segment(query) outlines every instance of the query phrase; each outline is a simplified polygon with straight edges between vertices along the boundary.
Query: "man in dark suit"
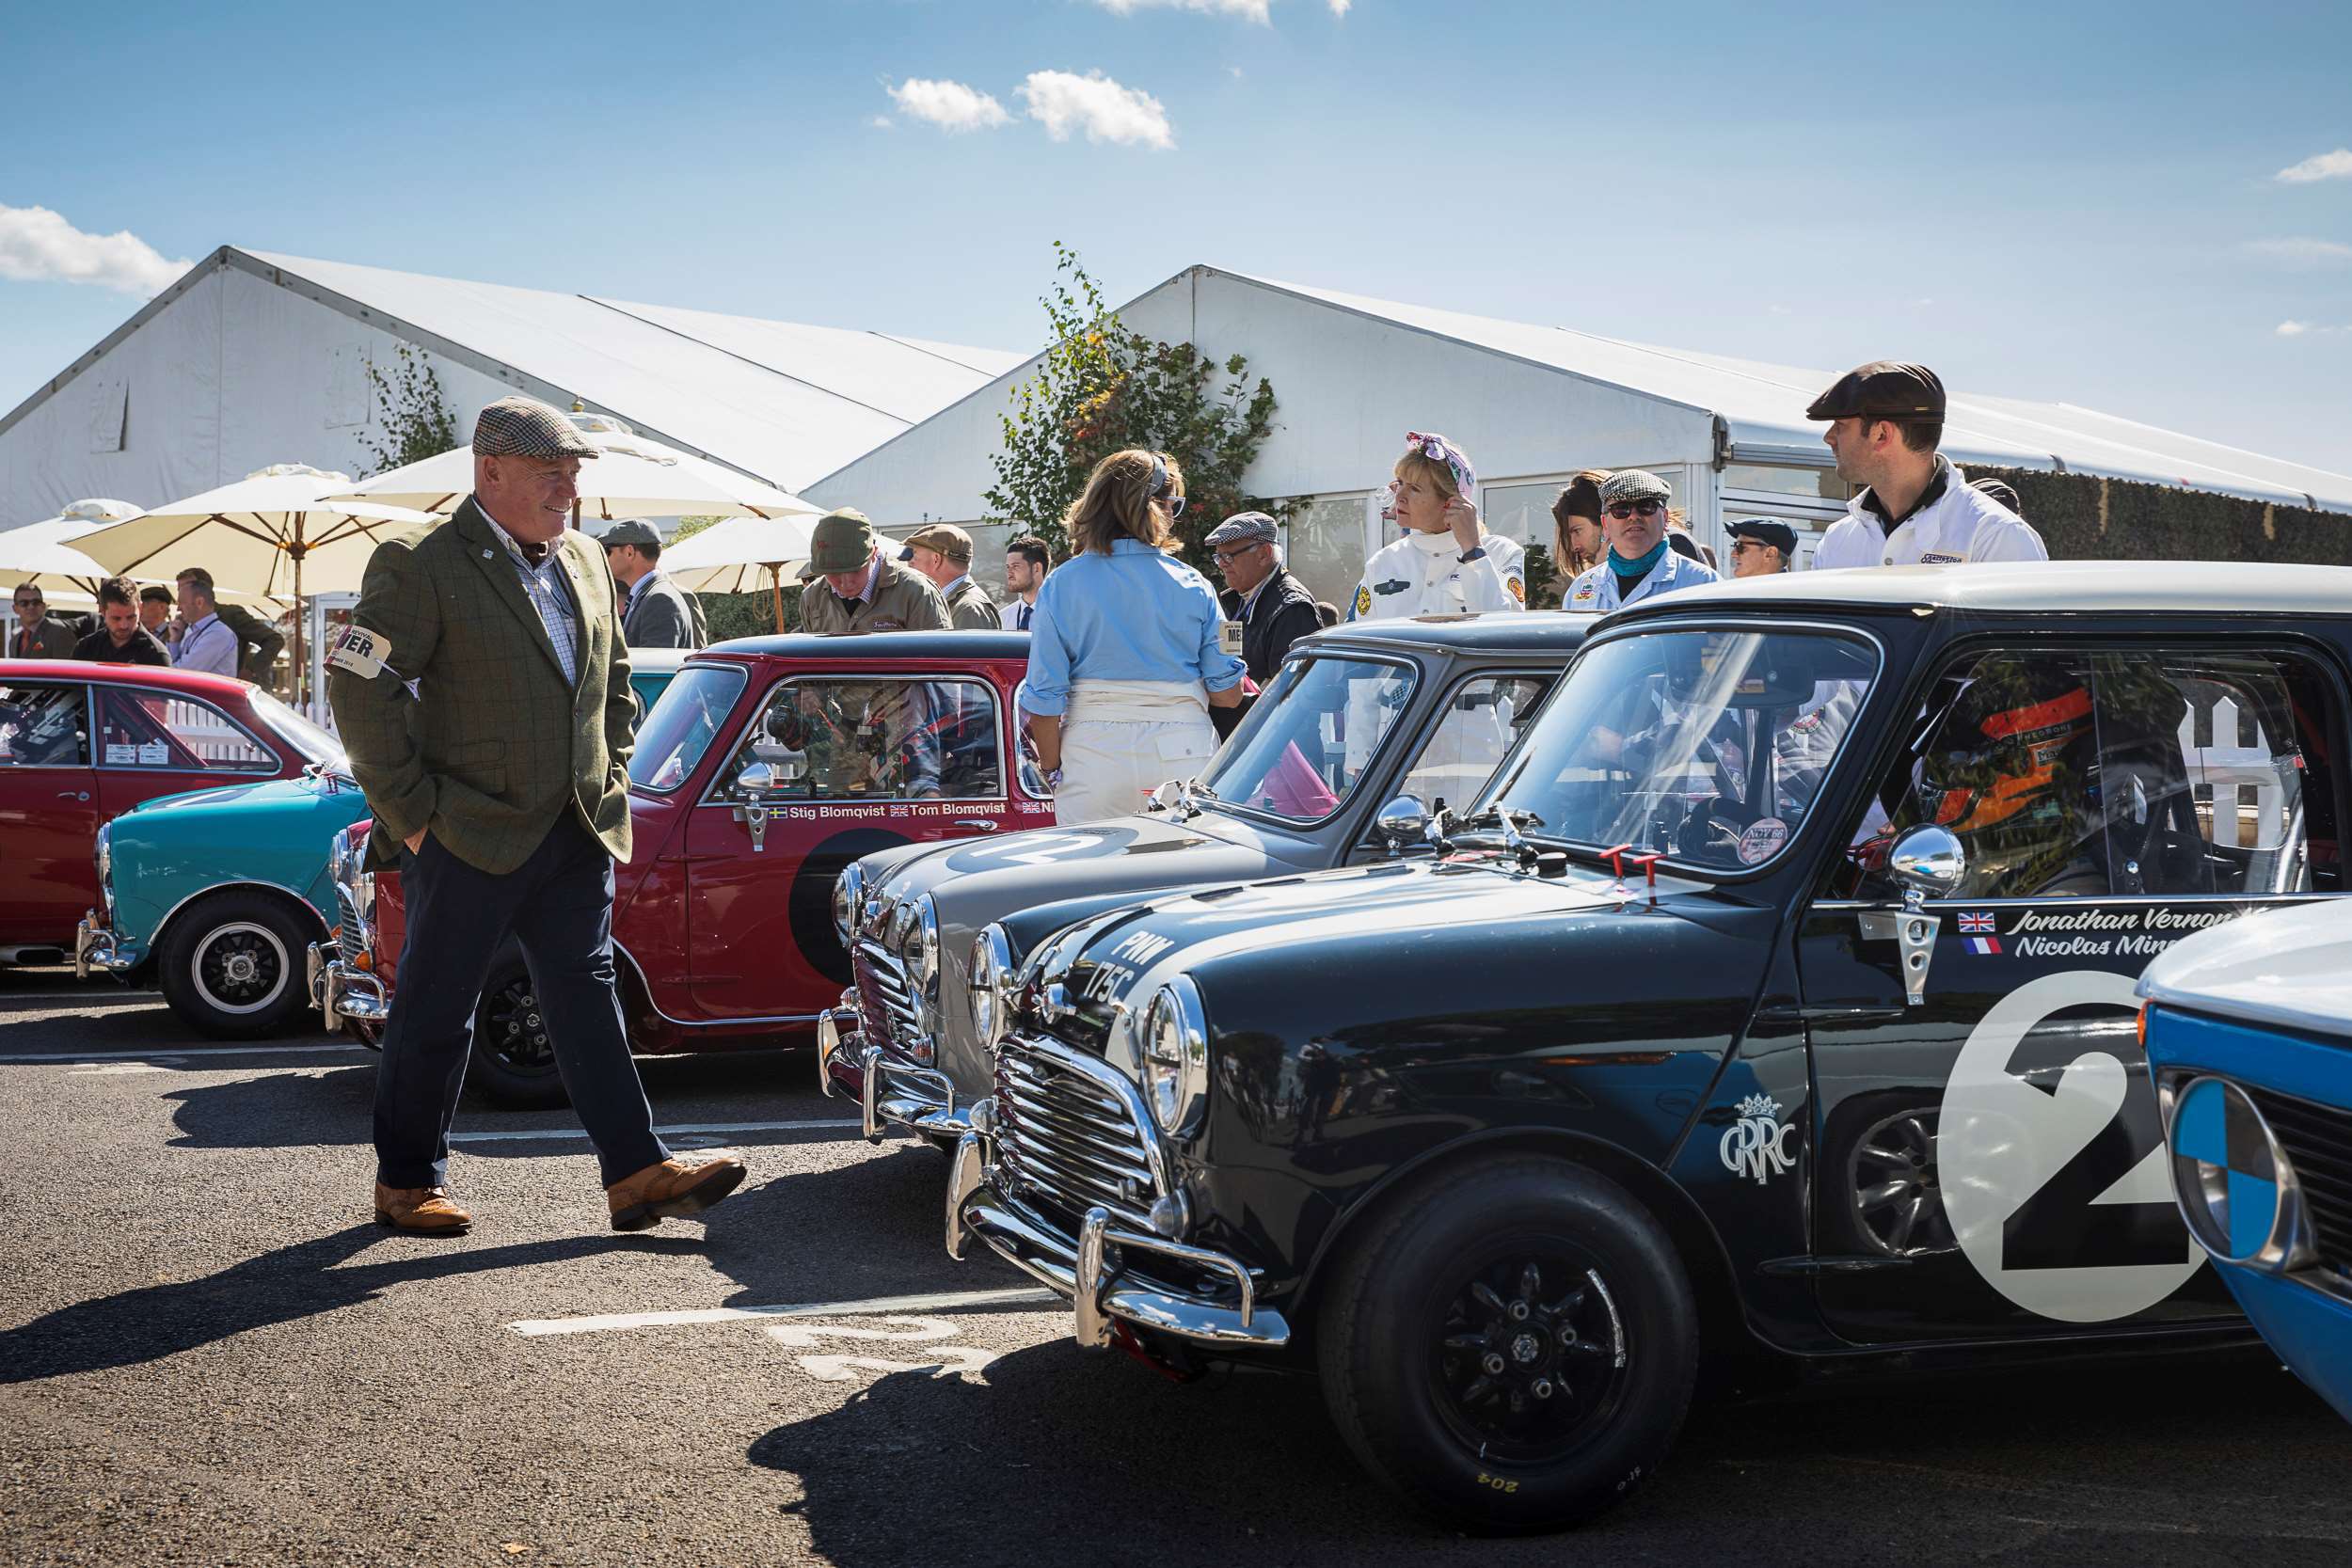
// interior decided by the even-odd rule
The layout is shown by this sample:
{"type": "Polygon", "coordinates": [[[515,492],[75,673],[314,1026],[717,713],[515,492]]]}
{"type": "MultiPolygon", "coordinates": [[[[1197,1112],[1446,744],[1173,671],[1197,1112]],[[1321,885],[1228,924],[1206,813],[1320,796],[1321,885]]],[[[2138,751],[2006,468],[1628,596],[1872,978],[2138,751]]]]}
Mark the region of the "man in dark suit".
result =
{"type": "Polygon", "coordinates": [[[474,491],[448,522],[385,542],[371,558],[351,625],[338,631],[327,652],[329,697],[355,771],[377,821],[371,853],[401,845],[408,912],[403,975],[382,1045],[374,1111],[377,1221],[418,1234],[463,1235],[472,1218],[447,1195],[448,1129],[456,1107],[476,1006],[494,952],[510,928],[520,943],[571,1101],[598,1154],[612,1227],[631,1231],[710,1207],[741,1182],[744,1166],[731,1154],[694,1163],[675,1159],[660,1139],[628,1050],[617,992],[611,935],[615,863],[630,852],[628,762],[634,707],[610,572],[595,541],[567,527],[580,461],[597,454],[559,411],[531,399],[509,396],[484,409],[473,431],[474,491]]]}
{"type": "Polygon", "coordinates": [[[21,658],[72,658],[78,640],[72,628],[49,616],[42,590],[28,582],[14,589],[13,607],[17,623],[9,628],[7,648],[8,657],[21,658]]]}
{"type": "Polygon", "coordinates": [[[628,647],[693,648],[705,645],[707,636],[697,602],[658,569],[662,545],[651,524],[633,518],[615,522],[599,537],[614,577],[628,590],[623,626],[628,647]]]}
{"type": "Polygon", "coordinates": [[[1295,640],[1323,629],[1311,594],[1282,566],[1276,549],[1277,525],[1272,517],[1261,512],[1247,512],[1229,517],[1205,537],[1229,591],[1220,597],[1228,620],[1241,623],[1244,634],[1240,651],[1250,677],[1262,686],[1272,676],[1295,640]]]}

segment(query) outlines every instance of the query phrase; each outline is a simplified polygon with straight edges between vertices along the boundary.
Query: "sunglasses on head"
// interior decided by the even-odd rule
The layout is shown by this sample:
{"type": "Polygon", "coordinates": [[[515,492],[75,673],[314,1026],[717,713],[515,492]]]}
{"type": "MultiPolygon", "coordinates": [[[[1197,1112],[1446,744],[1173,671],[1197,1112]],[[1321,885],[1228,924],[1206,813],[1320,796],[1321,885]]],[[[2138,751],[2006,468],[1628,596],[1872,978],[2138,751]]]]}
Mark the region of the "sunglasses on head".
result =
{"type": "Polygon", "coordinates": [[[1165,495],[1173,485],[1163,458],[1155,453],[1152,457],[1152,468],[1147,495],[1147,502],[1161,499],[1165,496],[1171,518],[1181,517],[1186,499],[1182,494],[1165,495]]]}
{"type": "Polygon", "coordinates": [[[1664,502],[1655,499],[1645,499],[1637,501],[1613,503],[1607,508],[1608,515],[1618,521],[1627,520],[1637,515],[1646,518],[1655,515],[1663,510],[1664,502]]]}

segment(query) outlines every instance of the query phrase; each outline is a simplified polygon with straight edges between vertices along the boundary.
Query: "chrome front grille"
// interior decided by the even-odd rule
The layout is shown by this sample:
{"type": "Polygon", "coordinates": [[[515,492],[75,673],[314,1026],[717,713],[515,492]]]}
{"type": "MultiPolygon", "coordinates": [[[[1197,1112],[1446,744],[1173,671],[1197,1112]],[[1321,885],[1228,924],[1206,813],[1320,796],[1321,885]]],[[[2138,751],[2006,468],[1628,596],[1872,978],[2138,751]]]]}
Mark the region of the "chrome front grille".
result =
{"type": "Polygon", "coordinates": [[[337,907],[337,938],[339,958],[347,964],[356,962],[365,954],[368,943],[368,933],[358,913],[354,889],[339,882],[335,889],[337,907]]]}
{"type": "Polygon", "coordinates": [[[2280,1142],[2299,1181],[2312,1224],[2321,1265],[2352,1282],[2352,1112],[2242,1085],[2280,1142]]]}
{"type": "Polygon", "coordinates": [[[998,1163],[1023,1195],[1044,1198],[1077,1217],[1098,1203],[1124,1225],[1148,1229],[1150,1207],[1167,1190],[1163,1171],[1136,1090],[1106,1064],[1048,1038],[1009,1037],[998,1053],[994,1077],[998,1163]]]}
{"type": "Polygon", "coordinates": [[[860,938],[853,952],[862,1028],[871,1041],[888,1043],[901,1053],[927,1061],[928,1052],[918,1052],[918,1039],[922,1033],[919,1007],[903,961],[872,937],[860,938]]]}

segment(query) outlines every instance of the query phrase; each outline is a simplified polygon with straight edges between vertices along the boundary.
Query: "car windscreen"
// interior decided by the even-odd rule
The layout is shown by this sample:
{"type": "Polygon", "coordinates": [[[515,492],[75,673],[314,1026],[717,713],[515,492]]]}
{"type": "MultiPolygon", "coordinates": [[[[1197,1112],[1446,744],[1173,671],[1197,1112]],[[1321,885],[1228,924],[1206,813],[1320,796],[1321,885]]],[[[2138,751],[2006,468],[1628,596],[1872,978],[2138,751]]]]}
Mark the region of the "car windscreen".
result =
{"type": "Polygon", "coordinates": [[[1318,821],[1335,813],[1370,771],[1410,697],[1417,675],[1410,666],[1351,657],[1312,657],[1288,660],[1213,761],[1202,782],[1219,801],[1247,807],[1295,822],[1318,821]]]}
{"type": "Polygon", "coordinates": [[[742,691],[746,677],[742,669],[733,665],[692,665],[681,671],[662,692],[639,727],[629,767],[632,785],[658,793],[670,793],[687,782],[720,732],[742,691]]]}
{"type": "Polygon", "coordinates": [[[349,777],[350,766],[343,746],[337,737],[268,691],[255,688],[247,696],[257,715],[273,730],[302,754],[308,762],[319,764],[349,777]]]}
{"type": "Polygon", "coordinates": [[[1867,696],[1879,661],[1870,643],[1831,632],[1694,628],[1636,633],[1587,647],[1527,739],[1481,801],[1507,808],[1524,833],[1601,848],[1629,845],[1694,865],[1737,870],[1767,863],[1791,840],[1814,804],[1867,696]]]}

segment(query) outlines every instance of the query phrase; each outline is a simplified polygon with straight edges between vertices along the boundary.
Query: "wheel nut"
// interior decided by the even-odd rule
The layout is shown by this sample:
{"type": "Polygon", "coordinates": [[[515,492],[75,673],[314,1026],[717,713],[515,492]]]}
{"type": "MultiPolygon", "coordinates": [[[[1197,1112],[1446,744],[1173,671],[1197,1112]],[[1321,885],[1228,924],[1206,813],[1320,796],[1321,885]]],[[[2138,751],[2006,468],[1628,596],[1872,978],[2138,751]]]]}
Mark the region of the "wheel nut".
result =
{"type": "Polygon", "coordinates": [[[1532,1383],[1531,1391],[1534,1397],[1540,1400],[1548,1400],[1554,1393],[1554,1386],[1549,1378],[1538,1377],[1532,1383]]]}
{"type": "Polygon", "coordinates": [[[1505,1358],[1498,1353],[1489,1352],[1483,1358],[1482,1367],[1486,1373],[1491,1376],[1498,1376],[1503,1373],[1506,1368],[1505,1358]]]}
{"type": "Polygon", "coordinates": [[[1523,1300],[1515,1300],[1508,1305],[1507,1313],[1513,1322],[1525,1322],[1530,1314],[1529,1304],[1523,1300]]]}

